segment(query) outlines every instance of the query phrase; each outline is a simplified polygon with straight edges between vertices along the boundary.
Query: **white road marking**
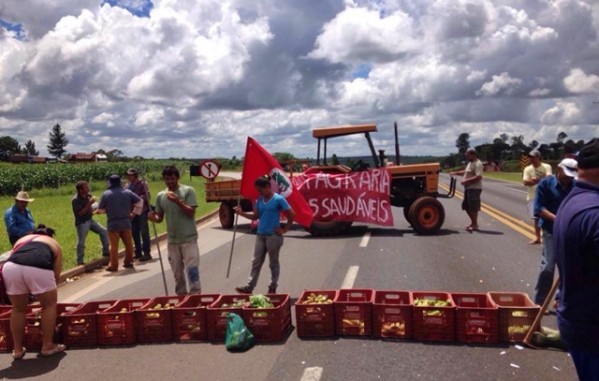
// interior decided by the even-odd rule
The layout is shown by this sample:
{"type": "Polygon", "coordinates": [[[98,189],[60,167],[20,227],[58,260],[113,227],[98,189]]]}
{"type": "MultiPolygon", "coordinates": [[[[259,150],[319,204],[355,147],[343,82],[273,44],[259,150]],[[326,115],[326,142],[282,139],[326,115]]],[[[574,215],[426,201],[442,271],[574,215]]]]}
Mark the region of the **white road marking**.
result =
{"type": "Polygon", "coordinates": [[[310,368],[305,368],[302,376],[300,381],[318,381],[321,379],[323,368],[321,367],[308,367],[310,368]]]}
{"type": "Polygon", "coordinates": [[[351,266],[348,270],[344,280],[341,286],[341,289],[352,289],[357,276],[359,270],[359,266],[351,266]]]}
{"type": "Polygon", "coordinates": [[[362,238],[360,243],[359,246],[362,247],[367,247],[369,240],[371,236],[371,232],[367,231],[362,238]]]}

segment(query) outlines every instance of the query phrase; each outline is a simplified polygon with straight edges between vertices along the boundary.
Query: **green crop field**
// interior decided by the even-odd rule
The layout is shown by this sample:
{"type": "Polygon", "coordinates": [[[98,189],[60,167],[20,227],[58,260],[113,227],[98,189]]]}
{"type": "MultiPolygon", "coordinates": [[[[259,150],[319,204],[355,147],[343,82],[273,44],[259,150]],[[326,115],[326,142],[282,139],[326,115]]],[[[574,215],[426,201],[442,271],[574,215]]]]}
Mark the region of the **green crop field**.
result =
{"type": "MultiPolygon", "coordinates": [[[[77,240],[73,214],[70,201],[76,192],[74,182],[66,184],[61,184],[60,188],[52,189],[26,189],[30,197],[36,199],[27,206],[31,211],[36,224],[42,223],[55,229],[57,233],[55,237],[61,245],[63,250],[63,271],[76,266],[76,244],[77,240]]],[[[204,179],[200,177],[194,177],[190,181],[190,177],[182,174],[180,183],[188,185],[192,185],[196,191],[199,205],[196,215],[196,219],[218,208],[218,204],[213,203],[205,204],[204,179]]],[[[100,241],[97,235],[90,232],[86,240],[85,261],[87,262],[95,258],[100,258],[102,253],[100,241]]],[[[148,183],[150,188],[152,203],[154,203],[157,193],[165,188],[164,183],[160,177],[160,173],[156,172],[147,176],[148,183]]],[[[0,231],[0,253],[10,250],[10,245],[4,223],[0,231]]],[[[95,181],[90,184],[92,194],[98,198],[106,188],[106,181],[95,181]]],[[[14,195],[10,196],[0,196],[0,209],[2,213],[14,204],[14,195]]],[[[95,220],[106,226],[106,215],[95,215],[95,220]]],[[[155,225],[159,234],[165,231],[165,222],[155,225]]],[[[150,225],[151,236],[153,237],[153,229],[150,225]]]]}

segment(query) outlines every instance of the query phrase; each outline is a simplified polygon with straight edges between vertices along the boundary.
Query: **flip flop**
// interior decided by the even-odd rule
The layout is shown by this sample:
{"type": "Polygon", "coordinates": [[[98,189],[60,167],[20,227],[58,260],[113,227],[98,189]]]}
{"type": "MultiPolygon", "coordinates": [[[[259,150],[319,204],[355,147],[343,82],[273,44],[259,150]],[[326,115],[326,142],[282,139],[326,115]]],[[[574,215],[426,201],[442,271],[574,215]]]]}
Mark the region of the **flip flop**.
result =
{"type": "Polygon", "coordinates": [[[56,354],[61,353],[65,351],[66,347],[64,344],[57,344],[52,350],[44,352],[45,351],[41,351],[40,354],[40,356],[44,357],[48,357],[56,354]]]}
{"type": "Polygon", "coordinates": [[[21,354],[17,355],[15,353],[13,349],[12,355],[14,360],[22,360],[25,355],[27,351],[28,350],[24,347],[23,346],[23,350],[21,354]]]}
{"type": "Polygon", "coordinates": [[[467,226],[465,229],[466,231],[472,233],[474,230],[471,226],[467,226]]]}

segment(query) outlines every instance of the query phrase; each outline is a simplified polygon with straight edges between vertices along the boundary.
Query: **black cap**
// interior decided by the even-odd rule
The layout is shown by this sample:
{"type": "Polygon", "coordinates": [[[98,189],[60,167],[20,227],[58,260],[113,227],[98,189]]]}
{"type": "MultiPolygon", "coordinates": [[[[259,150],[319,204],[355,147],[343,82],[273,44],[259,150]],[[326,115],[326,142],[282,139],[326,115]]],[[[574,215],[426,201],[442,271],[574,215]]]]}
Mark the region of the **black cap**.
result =
{"type": "Polygon", "coordinates": [[[595,168],[599,168],[599,138],[594,138],[585,144],[581,149],[577,155],[578,168],[585,169],[595,168]]]}
{"type": "Polygon", "coordinates": [[[111,187],[120,187],[121,183],[121,179],[119,175],[114,174],[109,177],[110,188],[111,187]]]}

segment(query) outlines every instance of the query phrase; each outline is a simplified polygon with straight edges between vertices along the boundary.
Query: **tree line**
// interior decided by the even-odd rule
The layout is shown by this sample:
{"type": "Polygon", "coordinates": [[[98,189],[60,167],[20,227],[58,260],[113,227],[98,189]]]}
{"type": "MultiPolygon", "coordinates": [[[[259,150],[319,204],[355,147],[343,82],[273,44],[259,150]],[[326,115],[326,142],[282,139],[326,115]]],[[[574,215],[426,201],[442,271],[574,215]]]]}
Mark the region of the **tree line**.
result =
{"type": "MultiPolygon", "coordinates": [[[[526,155],[533,150],[539,150],[544,160],[559,160],[567,154],[572,154],[577,152],[586,143],[582,140],[578,140],[568,139],[568,135],[564,132],[560,132],[557,136],[555,142],[542,143],[536,140],[533,140],[526,144],[523,135],[513,136],[503,133],[494,139],[492,143],[484,143],[473,147],[477,152],[478,156],[482,161],[491,162],[501,166],[501,163],[512,160],[519,160],[521,156],[526,155]]],[[[465,153],[467,149],[471,148],[470,141],[470,135],[467,133],[461,133],[455,141],[455,145],[458,150],[458,153],[452,153],[441,162],[444,167],[453,167],[462,165],[465,157],[465,153]]]]}
{"type": "MultiPolygon", "coordinates": [[[[10,136],[2,136],[0,139],[0,161],[8,161],[11,156],[17,154],[22,154],[30,156],[39,156],[39,152],[36,148],[35,144],[32,140],[28,140],[22,148],[20,144],[16,139],[10,136]]],[[[61,158],[66,152],[66,147],[69,142],[64,132],[59,124],[55,124],[49,133],[49,144],[46,146],[49,153],[57,158],[61,158]]]]}

